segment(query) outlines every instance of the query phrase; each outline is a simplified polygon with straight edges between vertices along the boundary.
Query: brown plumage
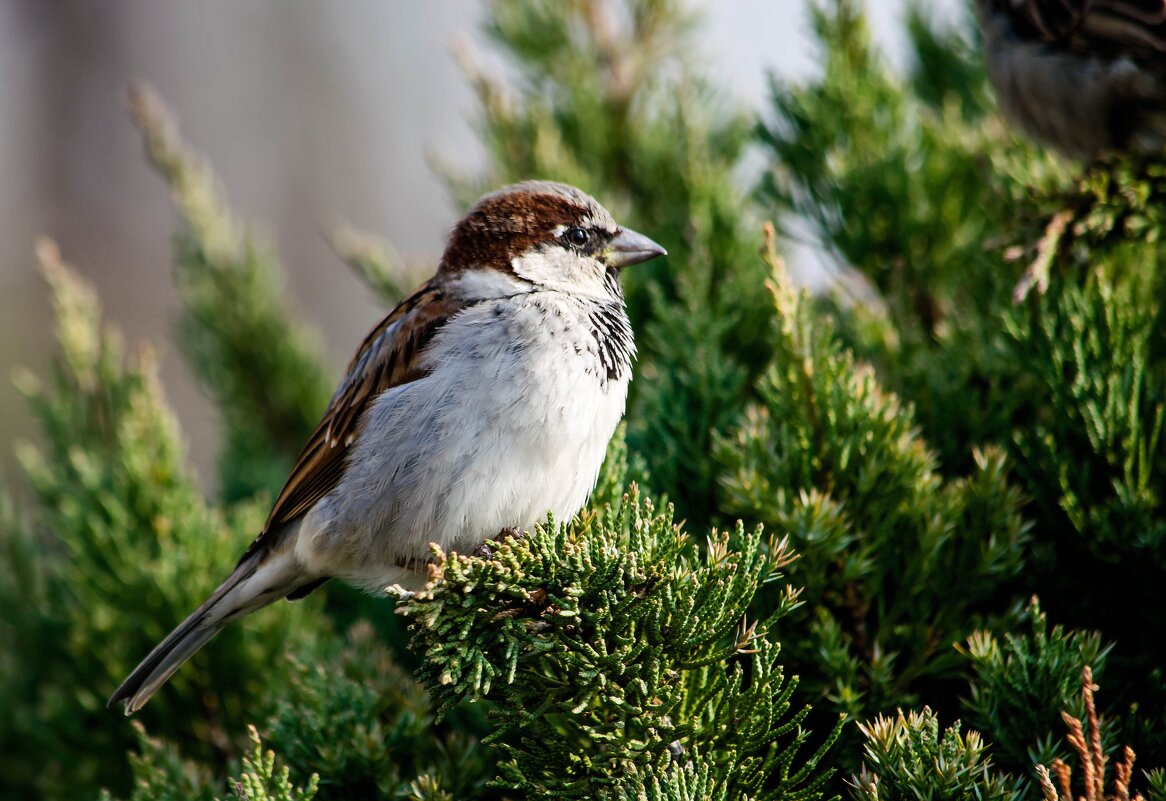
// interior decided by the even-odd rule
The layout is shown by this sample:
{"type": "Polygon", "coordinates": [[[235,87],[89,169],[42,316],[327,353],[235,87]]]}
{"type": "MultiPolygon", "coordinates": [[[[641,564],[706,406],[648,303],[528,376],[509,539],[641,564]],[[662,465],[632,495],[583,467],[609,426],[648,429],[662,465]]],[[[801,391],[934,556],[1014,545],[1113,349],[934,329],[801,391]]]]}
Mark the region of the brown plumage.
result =
{"type": "MultiPolygon", "coordinates": [[[[521,193],[504,191],[485,196],[466,216],[453,231],[441,261],[439,275],[451,277],[471,268],[485,267],[509,271],[513,260],[545,240],[548,228],[575,226],[589,227],[594,221],[580,217],[581,210],[586,210],[588,199],[585,194],[568,186],[563,193],[521,193]]],[[[611,231],[593,239],[590,244],[592,252],[598,252],[616,232],[611,231]]]]}
{"type": "Polygon", "coordinates": [[[273,547],[283,526],[299,517],[336,486],[343,474],[346,455],[359,433],[364,413],[370,402],[387,389],[410,382],[424,375],[417,358],[442,322],[457,313],[466,303],[449,298],[431,281],[400,302],[367,336],[346,369],[345,378],[337,389],[322,419],[305,445],[276,501],[262,530],[240,560],[244,561],[258,549],[273,547]],[[393,337],[385,337],[392,328],[393,337]]]}
{"type": "Polygon", "coordinates": [[[1035,139],[1073,158],[1091,159],[1111,150],[1158,151],[1166,145],[1166,0],[975,0],[984,38],[986,66],[1004,117],[1035,139]]]}

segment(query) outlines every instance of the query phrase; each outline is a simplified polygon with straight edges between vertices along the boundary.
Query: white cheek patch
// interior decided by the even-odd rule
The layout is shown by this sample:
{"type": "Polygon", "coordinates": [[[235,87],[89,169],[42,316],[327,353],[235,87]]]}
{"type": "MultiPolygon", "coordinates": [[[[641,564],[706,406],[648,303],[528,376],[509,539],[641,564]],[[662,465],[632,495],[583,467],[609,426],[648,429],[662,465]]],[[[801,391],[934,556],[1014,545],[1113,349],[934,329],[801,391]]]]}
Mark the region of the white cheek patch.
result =
{"type": "Polygon", "coordinates": [[[456,285],[464,298],[471,300],[478,300],[505,297],[529,292],[535,289],[527,283],[519,280],[512,276],[494,269],[465,270],[456,280],[456,285]]]}
{"type": "Polygon", "coordinates": [[[512,258],[511,266],[517,276],[541,287],[586,297],[607,298],[609,294],[605,281],[606,269],[598,260],[576,254],[563,248],[552,245],[512,258]]]}
{"type": "Polygon", "coordinates": [[[559,277],[564,272],[563,267],[552,262],[560,260],[553,260],[541,249],[512,258],[511,267],[517,276],[537,284],[545,285],[559,277]]]}

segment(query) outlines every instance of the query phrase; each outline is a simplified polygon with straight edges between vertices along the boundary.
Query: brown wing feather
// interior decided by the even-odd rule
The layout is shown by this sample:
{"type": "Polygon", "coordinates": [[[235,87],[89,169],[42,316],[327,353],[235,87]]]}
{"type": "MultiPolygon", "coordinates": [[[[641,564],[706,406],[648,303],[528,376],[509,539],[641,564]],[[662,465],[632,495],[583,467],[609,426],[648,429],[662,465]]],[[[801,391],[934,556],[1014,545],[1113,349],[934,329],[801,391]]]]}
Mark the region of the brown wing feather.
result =
{"type": "Polygon", "coordinates": [[[1166,53],[1166,0],[1010,0],[1013,12],[1027,23],[1046,41],[1063,43],[1077,51],[1094,55],[1115,56],[1124,53],[1137,58],[1157,58],[1166,53]]]}
{"type": "Polygon", "coordinates": [[[363,415],[372,401],[387,389],[414,381],[426,374],[418,357],[442,324],[465,306],[464,302],[451,299],[431,281],[405,299],[370,332],[353,358],[321,421],[307,442],[277,499],[262,531],[248,549],[244,559],[258,548],[271,546],[283,526],[301,516],[338,484],[345,470],[347,454],[363,423],[363,415]]]}

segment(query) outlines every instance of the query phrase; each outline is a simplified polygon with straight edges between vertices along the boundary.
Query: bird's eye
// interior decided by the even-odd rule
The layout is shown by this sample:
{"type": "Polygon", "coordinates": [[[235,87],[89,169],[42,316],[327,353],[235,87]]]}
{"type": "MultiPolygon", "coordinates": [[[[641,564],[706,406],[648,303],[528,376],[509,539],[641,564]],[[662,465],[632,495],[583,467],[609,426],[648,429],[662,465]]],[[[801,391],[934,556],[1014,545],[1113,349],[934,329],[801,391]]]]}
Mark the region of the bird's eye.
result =
{"type": "Polygon", "coordinates": [[[590,238],[590,234],[586,229],[578,227],[570,227],[564,234],[565,240],[573,246],[580,247],[586,245],[590,238]]]}

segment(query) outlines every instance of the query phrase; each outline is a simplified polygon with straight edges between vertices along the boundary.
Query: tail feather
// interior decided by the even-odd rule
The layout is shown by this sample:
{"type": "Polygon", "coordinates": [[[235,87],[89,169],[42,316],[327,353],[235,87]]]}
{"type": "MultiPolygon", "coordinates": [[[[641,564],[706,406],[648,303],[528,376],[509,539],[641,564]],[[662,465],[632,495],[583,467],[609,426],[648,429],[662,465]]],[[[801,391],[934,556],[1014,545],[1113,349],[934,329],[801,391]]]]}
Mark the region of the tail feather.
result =
{"type": "Polygon", "coordinates": [[[106,706],[111,707],[125,700],[125,713],[129,715],[141,709],[153,694],[195,653],[230,622],[286,596],[314,578],[303,574],[292,555],[287,552],[282,554],[256,553],[243,560],[234,571],[199,608],[192,613],[146,656],[111,696],[106,706]]]}

